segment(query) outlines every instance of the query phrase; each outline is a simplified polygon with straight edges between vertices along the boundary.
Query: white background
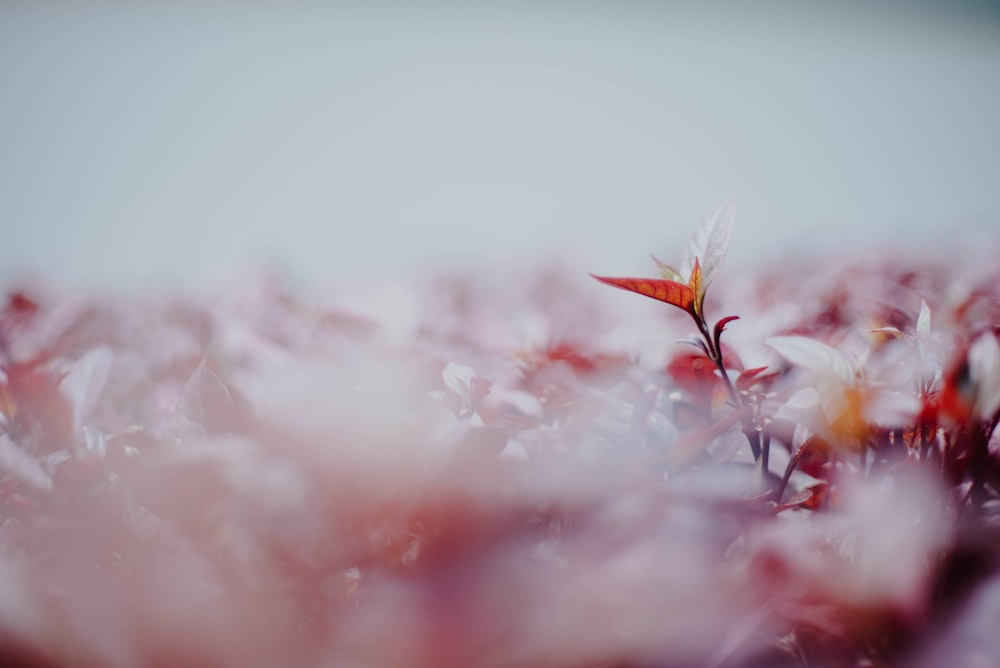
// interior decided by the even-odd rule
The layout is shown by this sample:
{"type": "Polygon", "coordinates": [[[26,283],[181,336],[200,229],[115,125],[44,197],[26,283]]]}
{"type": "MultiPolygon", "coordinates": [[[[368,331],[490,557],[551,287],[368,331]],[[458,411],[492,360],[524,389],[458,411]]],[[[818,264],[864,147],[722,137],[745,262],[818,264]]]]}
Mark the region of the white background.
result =
{"type": "Polygon", "coordinates": [[[301,3],[95,5],[85,10],[62,4],[0,3],[0,277],[8,281],[31,274],[55,281],[121,287],[197,285],[259,263],[278,263],[314,285],[380,276],[392,279],[452,266],[498,272],[557,255],[582,272],[633,274],[652,270],[647,252],[670,260],[696,220],[730,193],[739,197],[733,261],[779,256],[791,248],[842,249],[890,243],[902,253],[950,237],[996,236],[1000,212],[1000,22],[989,4],[953,3],[948,11],[917,3],[737,3],[725,5],[662,3],[387,4],[301,3]]]}

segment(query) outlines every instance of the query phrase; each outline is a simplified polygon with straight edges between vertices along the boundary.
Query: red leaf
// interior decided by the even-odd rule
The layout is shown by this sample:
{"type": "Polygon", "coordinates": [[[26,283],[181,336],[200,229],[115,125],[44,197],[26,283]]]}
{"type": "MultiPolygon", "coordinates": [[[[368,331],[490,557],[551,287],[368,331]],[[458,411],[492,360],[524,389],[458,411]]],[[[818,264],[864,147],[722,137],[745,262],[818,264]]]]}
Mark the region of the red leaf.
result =
{"type": "Polygon", "coordinates": [[[717,349],[721,348],[721,337],[726,327],[729,323],[739,319],[741,316],[732,315],[723,318],[718,321],[714,327],[713,338],[717,349]]]}
{"type": "Polygon", "coordinates": [[[704,408],[709,408],[711,394],[715,387],[721,384],[721,378],[715,373],[716,369],[715,363],[705,356],[697,353],[681,353],[674,356],[668,365],[666,370],[679,388],[689,395],[698,405],[704,408]]]}
{"type": "Polygon", "coordinates": [[[737,315],[732,315],[723,318],[719,320],[716,324],[714,329],[718,337],[724,331],[726,326],[730,323],[741,318],[737,315]]]}
{"type": "Polygon", "coordinates": [[[562,342],[550,346],[544,353],[546,358],[551,362],[562,362],[568,365],[578,373],[588,373],[594,370],[597,365],[597,360],[582,353],[576,345],[568,342],[562,342]]]}
{"type": "Polygon", "coordinates": [[[11,315],[16,316],[20,315],[33,316],[39,309],[38,304],[22,292],[16,292],[10,295],[7,306],[3,313],[4,316],[11,315]]]}
{"type": "Polygon", "coordinates": [[[766,366],[762,366],[745,370],[738,375],[735,384],[737,390],[746,391],[761,379],[760,375],[769,368],[766,366]]]}
{"type": "Polygon", "coordinates": [[[787,502],[779,505],[775,508],[776,512],[780,512],[794,508],[802,508],[810,510],[817,510],[828,500],[829,494],[829,483],[822,482],[811,486],[793,495],[787,502]]]}
{"type": "Polygon", "coordinates": [[[636,293],[670,304],[694,314],[695,293],[689,286],[673,281],[661,279],[604,277],[591,274],[593,278],[607,285],[636,293]]]}

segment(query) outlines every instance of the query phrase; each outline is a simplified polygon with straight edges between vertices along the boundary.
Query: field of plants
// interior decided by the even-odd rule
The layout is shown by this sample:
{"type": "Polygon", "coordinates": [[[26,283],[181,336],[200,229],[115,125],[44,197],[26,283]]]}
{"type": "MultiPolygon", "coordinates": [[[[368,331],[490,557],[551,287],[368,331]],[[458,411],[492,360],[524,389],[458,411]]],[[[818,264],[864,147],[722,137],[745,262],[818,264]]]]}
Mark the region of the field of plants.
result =
{"type": "Polygon", "coordinates": [[[505,668],[989,666],[1000,654],[1000,280],[990,248],[917,254],[900,248],[863,249],[851,257],[770,259],[753,272],[728,275],[725,260],[735,209],[726,202],[693,228],[690,244],[636,267],[631,277],[586,276],[600,267],[544,267],[510,276],[443,275],[399,288],[385,310],[366,309],[366,286],[345,286],[351,300],[305,298],[272,275],[215,293],[112,297],[9,285],[0,317],[0,655],[5,666],[278,666],[505,668]]]}

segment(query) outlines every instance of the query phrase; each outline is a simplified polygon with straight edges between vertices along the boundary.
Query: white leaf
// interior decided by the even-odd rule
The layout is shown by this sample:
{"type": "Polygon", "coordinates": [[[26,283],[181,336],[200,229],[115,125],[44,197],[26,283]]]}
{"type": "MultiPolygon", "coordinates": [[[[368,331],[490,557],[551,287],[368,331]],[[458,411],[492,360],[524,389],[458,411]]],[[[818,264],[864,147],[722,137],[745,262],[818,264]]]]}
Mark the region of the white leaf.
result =
{"type": "Polygon", "coordinates": [[[969,349],[968,360],[971,375],[977,389],[975,404],[975,414],[981,419],[990,419],[1000,408],[1000,343],[995,335],[987,334],[977,339],[969,349]]]}
{"type": "MultiPolygon", "coordinates": [[[[836,393],[831,393],[829,387],[822,387],[826,383],[820,383],[820,388],[809,386],[798,389],[776,412],[774,417],[789,420],[797,425],[793,434],[793,445],[795,449],[801,447],[808,438],[814,434],[828,440],[835,438],[830,432],[830,414],[837,415],[843,409],[836,405],[839,398],[836,393]]],[[[838,396],[843,395],[842,388],[838,396]]]]}
{"type": "Polygon", "coordinates": [[[106,346],[100,346],[90,350],[77,360],[72,368],[59,384],[59,390],[67,399],[73,408],[73,423],[74,435],[80,435],[84,420],[93,410],[109,376],[113,357],[112,350],[106,346]]]}
{"type": "Polygon", "coordinates": [[[774,417],[788,420],[798,425],[802,425],[804,416],[812,414],[820,409],[822,402],[817,390],[812,387],[805,387],[798,390],[781,405],[775,413],[774,417]]]}
{"type": "Polygon", "coordinates": [[[794,429],[792,442],[793,450],[796,451],[804,445],[809,438],[813,436],[813,434],[803,423],[797,423],[794,429]]]}
{"type": "Polygon", "coordinates": [[[23,450],[5,433],[1,433],[0,438],[0,469],[5,470],[15,476],[22,482],[38,490],[48,490],[52,488],[52,482],[51,478],[42,465],[36,458],[23,450]]]}
{"type": "Polygon", "coordinates": [[[540,400],[532,393],[522,390],[500,390],[493,393],[494,397],[494,401],[499,402],[527,416],[540,419],[544,416],[544,408],[540,400]]]}
{"type": "MultiPolygon", "coordinates": [[[[735,200],[731,197],[701,221],[689,240],[680,269],[680,274],[686,277],[690,276],[697,258],[700,265],[702,274],[702,294],[714,278],[726,254],[730,240],[735,212],[735,200]]],[[[688,279],[684,278],[682,282],[686,283],[688,279]]]]}
{"type": "Polygon", "coordinates": [[[202,438],[208,435],[208,422],[219,417],[220,412],[228,410],[233,404],[233,399],[228,387],[202,360],[186,382],[175,408],[168,421],[167,431],[170,436],[179,441],[202,438]]]}
{"type": "Polygon", "coordinates": [[[527,461],[530,457],[524,445],[520,442],[514,439],[510,439],[506,444],[503,450],[500,454],[500,458],[523,461],[527,461]]]}
{"type": "Polygon", "coordinates": [[[919,336],[925,337],[930,333],[931,319],[931,313],[929,308],[924,300],[922,300],[919,314],[916,325],[916,331],[919,336]]]}
{"type": "Polygon", "coordinates": [[[765,343],[794,365],[824,376],[833,376],[840,380],[844,385],[852,385],[854,380],[854,369],[848,357],[839,351],[826,344],[807,337],[799,336],[780,336],[769,338],[765,343]]]}
{"type": "Polygon", "coordinates": [[[471,383],[475,373],[473,369],[467,366],[452,362],[449,362],[442,372],[442,378],[446,386],[451,390],[460,396],[467,398],[470,392],[471,383]]]}
{"type": "Polygon", "coordinates": [[[869,395],[864,408],[864,417],[867,422],[885,427],[902,427],[915,421],[921,408],[921,401],[910,392],[883,391],[869,395]]]}

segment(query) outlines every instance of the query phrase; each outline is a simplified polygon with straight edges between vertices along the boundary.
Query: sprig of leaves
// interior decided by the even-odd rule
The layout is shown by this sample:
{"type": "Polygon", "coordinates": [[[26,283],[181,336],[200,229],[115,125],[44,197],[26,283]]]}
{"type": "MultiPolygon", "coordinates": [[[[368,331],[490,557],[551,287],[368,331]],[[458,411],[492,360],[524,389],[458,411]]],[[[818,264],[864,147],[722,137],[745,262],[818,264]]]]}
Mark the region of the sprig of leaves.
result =
{"type": "Polygon", "coordinates": [[[661,279],[649,278],[628,278],[591,275],[595,279],[607,285],[640,294],[675,306],[687,312],[696,322],[703,321],[704,301],[709,287],[714,280],[725,257],[730,242],[735,211],[734,201],[731,197],[700,222],[687,243],[679,270],[655,257],[653,259],[661,275],[661,279]]]}
{"type": "MultiPolygon", "coordinates": [[[[735,211],[734,199],[730,198],[718,207],[698,225],[687,243],[679,270],[655,257],[654,259],[662,278],[607,277],[590,274],[594,278],[604,284],[658,300],[684,310],[694,320],[702,340],[696,343],[715,365],[722,380],[728,391],[732,405],[746,415],[751,415],[741,393],[733,385],[728,375],[721,348],[721,336],[726,326],[739,316],[726,316],[710,328],[704,314],[704,303],[708,288],[715,278],[727,252],[731,237],[735,211]]],[[[743,430],[749,442],[755,461],[761,458],[761,433],[750,416],[742,420],[743,430]]]]}

